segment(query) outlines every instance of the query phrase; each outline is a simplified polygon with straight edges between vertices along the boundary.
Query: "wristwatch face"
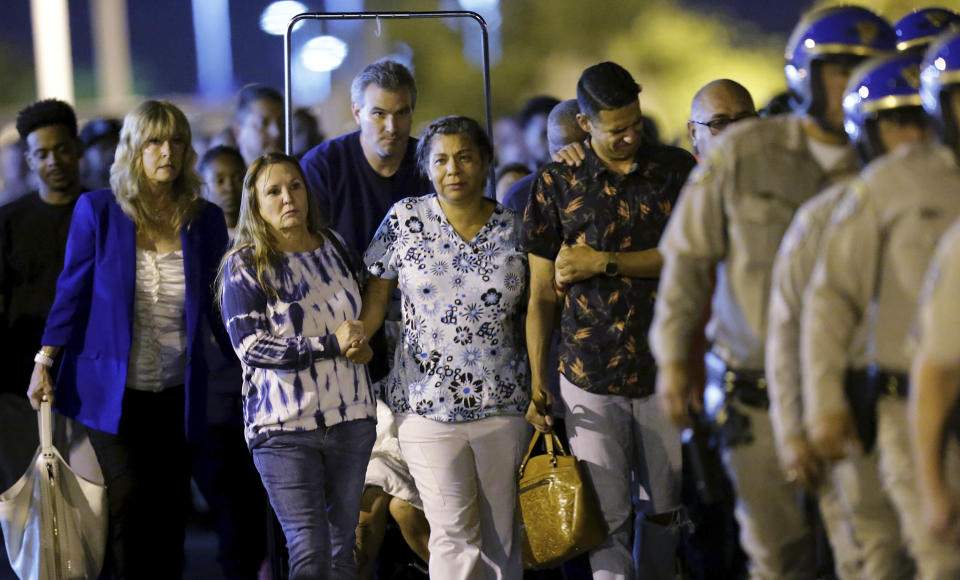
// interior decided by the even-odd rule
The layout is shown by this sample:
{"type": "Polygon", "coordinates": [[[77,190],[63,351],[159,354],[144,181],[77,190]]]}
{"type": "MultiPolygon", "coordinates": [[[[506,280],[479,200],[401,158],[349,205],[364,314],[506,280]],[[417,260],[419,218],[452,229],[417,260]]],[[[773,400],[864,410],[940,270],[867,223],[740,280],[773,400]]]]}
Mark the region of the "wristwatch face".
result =
{"type": "Polygon", "coordinates": [[[614,261],[609,261],[605,267],[605,271],[606,275],[612,276],[618,274],[618,264],[614,261]]]}

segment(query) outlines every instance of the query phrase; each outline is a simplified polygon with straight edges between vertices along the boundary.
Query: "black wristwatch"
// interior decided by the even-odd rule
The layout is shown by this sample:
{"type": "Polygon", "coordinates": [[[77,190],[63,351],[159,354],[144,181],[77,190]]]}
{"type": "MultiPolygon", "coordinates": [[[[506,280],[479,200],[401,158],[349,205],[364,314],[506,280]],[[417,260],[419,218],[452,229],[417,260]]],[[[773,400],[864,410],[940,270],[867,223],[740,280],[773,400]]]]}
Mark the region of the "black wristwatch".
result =
{"type": "Polygon", "coordinates": [[[608,276],[615,276],[619,274],[619,269],[618,264],[616,260],[616,254],[613,252],[608,252],[608,260],[605,266],[604,273],[608,276]]]}

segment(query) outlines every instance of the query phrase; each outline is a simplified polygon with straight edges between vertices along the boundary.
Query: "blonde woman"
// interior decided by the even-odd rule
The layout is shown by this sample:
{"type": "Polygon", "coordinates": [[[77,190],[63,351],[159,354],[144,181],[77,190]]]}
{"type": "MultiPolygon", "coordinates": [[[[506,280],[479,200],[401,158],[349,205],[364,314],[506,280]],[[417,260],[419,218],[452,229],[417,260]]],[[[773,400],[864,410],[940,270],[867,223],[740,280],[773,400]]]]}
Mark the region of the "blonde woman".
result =
{"type": "Polygon", "coordinates": [[[358,575],[353,552],[365,471],[375,437],[375,405],[366,364],[372,355],[359,321],[360,291],[341,238],[321,224],[323,220],[295,158],[274,152],[256,159],[247,170],[234,246],[221,266],[219,289],[223,320],[244,370],[243,411],[247,443],[286,538],[290,561],[290,578],[354,578],[358,575]]]}
{"type": "Polygon", "coordinates": [[[201,199],[189,124],[181,111],[169,102],[146,101],[125,117],[111,177],[111,189],[85,193],[78,199],[71,223],[64,263],[27,394],[36,408],[43,397],[54,398],[58,411],[86,425],[105,477],[109,509],[108,557],[104,577],[141,578],[176,578],[182,575],[184,530],[188,505],[190,464],[187,440],[202,433],[207,374],[201,335],[212,306],[211,287],[228,239],[222,210],[201,199]]]}

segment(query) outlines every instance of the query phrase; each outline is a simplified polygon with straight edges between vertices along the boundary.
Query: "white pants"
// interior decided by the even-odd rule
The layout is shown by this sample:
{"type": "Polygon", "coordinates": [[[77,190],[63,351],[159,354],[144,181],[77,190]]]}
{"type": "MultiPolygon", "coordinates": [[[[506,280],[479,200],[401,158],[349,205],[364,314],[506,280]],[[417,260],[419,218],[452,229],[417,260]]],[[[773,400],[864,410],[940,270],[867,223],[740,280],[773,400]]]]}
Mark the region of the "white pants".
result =
{"type": "MultiPolygon", "coordinates": [[[[880,458],[880,470],[883,483],[900,517],[904,537],[908,548],[916,561],[918,569],[917,578],[921,580],[943,580],[960,578],[960,550],[955,546],[942,542],[930,532],[925,524],[921,499],[916,482],[906,414],[906,399],[886,396],[880,399],[878,405],[878,432],[877,447],[880,458]]],[[[954,489],[958,489],[958,448],[952,436],[948,436],[947,455],[945,463],[948,480],[954,489]]]]}
{"type": "Polygon", "coordinates": [[[845,504],[835,479],[847,466],[841,463],[831,468],[828,472],[818,491],[819,509],[833,554],[835,565],[835,572],[839,580],[865,580],[863,573],[863,556],[861,547],[854,534],[850,511],[845,504]]]}
{"type": "Polygon", "coordinates": [[[560,390],[565,409],[565,420],[572,454],[584,463],[596,489],[610,536],[602,545],[589,554],[594,579],[632,579],[641,573],[646,578],[656,578],[662,570],[671,577],[676,556],[675,533],[644,522],[643,515],[662,513],[679,508],[682,458],[680,433],[662,413],[654,396],[639,399],[590,393],[574,385],[560,375],[560,390]],[[660,534],[660,549],[654,547],[660,534]],[[634,542],[638,547],[635,561],[634,542]]]}
{"type": "Polygon", "coordinates": [[[830,468],[825,486],[829,486],[832,491],[821,495],[820,508],[830,538],[838,568],[838,574],[843,580],[851,576],[847,572],[854,570],[852,548],[860,559],[859,578],[866,580],[905,580],[913,577],[914,565],[906,550],[906,546],[901,537],[899,519],[885,491],[882,489],[876,452],[866,455],[859,453],[851,456],[835,464],[830,468]],[[853,546],[834,537],[852,530],[853,546]]]}
{"type": "Polygon", "coordinates": [[[517,470],[530,439],[530,427],[522,416],[502,416],[461,423],[443,423],[409,414],[396,416],[400,446],[416,484],[430,528],[429,549],[429,572],[431,578],[447,580],[488,579],[519,580],[523,575],[519,533],[519,515],[517,511],[517,470]]]}
{"type": "Polygon", "coordinates": [[[749,573],[751,580],[811,580],[814,576],[814,555],[812,534],[799,503],[801,488],[796,484],[787,481],[778,461],[770,416],[767,409],[748,406],[731,397],[726,403],[730,409],[747,416],[752,434],[752,441],[726,447],[723,452],[723,460],[736,495],[735,516],[740,526],[740,543],[751,561],[749,573]]]}

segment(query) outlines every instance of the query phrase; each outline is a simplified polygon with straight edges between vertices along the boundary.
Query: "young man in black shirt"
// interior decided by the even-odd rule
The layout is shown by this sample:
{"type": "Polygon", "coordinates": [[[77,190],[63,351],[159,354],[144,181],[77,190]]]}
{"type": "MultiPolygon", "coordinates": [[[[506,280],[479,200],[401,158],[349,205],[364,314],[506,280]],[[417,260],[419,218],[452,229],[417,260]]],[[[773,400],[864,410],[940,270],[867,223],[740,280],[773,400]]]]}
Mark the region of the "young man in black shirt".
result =
{"type": "Polygon", "coordinates": [[[34,363],[33,356],[39,347],[48,311],[54,299],[57,279],[62,268],[67,237],[74,205],[83,188],[79,182],[79,164],[81,150],[74,111],[67,103],[53,99],[37,101],[19,112],[16,127],[26,147],[26,159],[39,184],[38,190],[0,208],[0,349],[7,364],[7,379],[0,383],[0,422],[8,433],[16,432],[18,437],[0,437],[0,488],[5,489],[17,479],[27,467],[37,444],[35,415],[25,397],[34,363]]]}

